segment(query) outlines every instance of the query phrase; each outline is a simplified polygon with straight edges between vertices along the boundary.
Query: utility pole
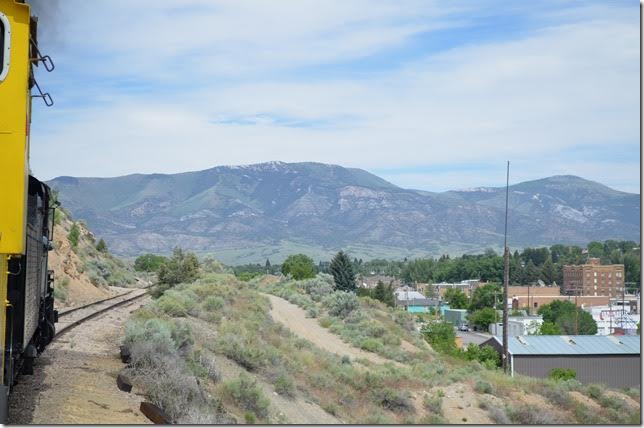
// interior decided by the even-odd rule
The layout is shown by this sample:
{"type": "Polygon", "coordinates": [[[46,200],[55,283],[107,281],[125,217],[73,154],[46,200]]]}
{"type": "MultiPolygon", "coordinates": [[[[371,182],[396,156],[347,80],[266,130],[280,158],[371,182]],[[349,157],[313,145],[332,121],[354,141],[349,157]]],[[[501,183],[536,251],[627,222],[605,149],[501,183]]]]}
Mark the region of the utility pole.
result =
{"type": "Polygon", "coordinates": [[[504,235],[504,277],[503,300],[503,367],[505,375],[509,373],[508,337],[508,310],[507,306],[509,279],[509,252],[507,244],[508,209],[509,185],[509,161],[507,161],[506,186],[505,222],[504,235]]]}

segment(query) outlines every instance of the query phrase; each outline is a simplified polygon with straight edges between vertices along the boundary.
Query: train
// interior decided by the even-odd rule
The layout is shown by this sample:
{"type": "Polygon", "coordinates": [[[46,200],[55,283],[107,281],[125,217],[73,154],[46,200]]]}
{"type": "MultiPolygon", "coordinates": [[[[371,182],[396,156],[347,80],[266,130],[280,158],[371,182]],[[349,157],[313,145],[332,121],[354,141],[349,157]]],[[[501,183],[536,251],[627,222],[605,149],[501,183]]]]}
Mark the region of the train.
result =
{"type": "Polygon", "coordinates": [[[2,364],[0,388],[0,422],[7,422],[9,396],[18,376],[32,374],[34,361],[53,339],[58,315],[54,307],[54,276],[48,265],[48,255],[53,246],[53,232],[56,203],[48,186],[30,174],[29,160],[32,101],[35,97],[50,107],[53,103],[51,96],[41,90],[35,76],[36,69],[51,71],[55,68],[51,57],[41,55],[37,41],[38,18],[31,15],[31,6],[23,0],[0,0],[0,305],[0,345],[2,349],[2,364]]]}

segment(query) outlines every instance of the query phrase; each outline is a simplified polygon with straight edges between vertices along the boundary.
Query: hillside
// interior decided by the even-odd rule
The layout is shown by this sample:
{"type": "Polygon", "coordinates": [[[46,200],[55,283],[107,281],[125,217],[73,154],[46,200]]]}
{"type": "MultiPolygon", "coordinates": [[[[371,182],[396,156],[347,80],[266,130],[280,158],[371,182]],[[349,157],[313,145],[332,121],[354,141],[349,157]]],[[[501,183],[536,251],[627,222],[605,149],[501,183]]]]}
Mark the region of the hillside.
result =
{"type": "Polygon", "coordinates": [[[638,423],[640,414],[638,389],[617,391],[595,385],[583,385],[574,380],[560,382],[517,375],[511,379],[492,363],[437,353],[429,347],[418,330],[420,320],[408,313],[390,308],[375,300],[333,290],[333,280],[328,274],[302,281],[265,276],[244,284],[231,275],[206,274],[196,282],[175,287],[133,314],[125,329],[125,344],[130,348],[132,360],[124,369],[124,374],[133,380],[136,389],[164,410],[174,423],[193,423],[366,424],[575,424],[638,423]]]}
{"type": "MultiPolygon", "coordinates": [[[[479,252],[488,247],[497,249],[502,245],[504,197],[504,188],[484,188],[436,193],[402,189],[366,171],[325,164],[272,162],[245,166],[223,166],[201,171],[178,174],[140,174],[111,178],[88,178],[58,177],[48,184],[58,190],[62,201],[76,217],[84,219],[91,228],[104,237],[116,254],[131,256],[144,252],[168,253],[176,245],[203,253],[211,253],[226,263],[259,262],[267,258],[278,262],[290,252],[303,251],[319,259],[326,259],[340,247],[348,248],[353,255],[367,259],[378,257],[406,257],[479,252]]],[[[639,240],[639,195],[616,191],[600,184],[572,176],[557,176],[511,186],[509,224],[510,244],[515,248],[562,243],[583,245],[592,240],[617,239],[639,240]]]]}
{"type": "Polygon", "coordinates": [[[81,222],[74,222],[69,214],[59,208],[56,212],[56,220],[54,230],[54,249],[49,254],[49,269],[54,271],[54,279],[55,301],[57,307],[75,306],[104,298],[124,291],[123,288],[139,286],[143,283],[135,276],[131,268],[108,252],[101,252],[96,249],[96,239],[93,233],[81,222]],[[69,235],[74,223],[77,227],[79,232],[78,242],[75,246],[70,242],[69,235]]]}

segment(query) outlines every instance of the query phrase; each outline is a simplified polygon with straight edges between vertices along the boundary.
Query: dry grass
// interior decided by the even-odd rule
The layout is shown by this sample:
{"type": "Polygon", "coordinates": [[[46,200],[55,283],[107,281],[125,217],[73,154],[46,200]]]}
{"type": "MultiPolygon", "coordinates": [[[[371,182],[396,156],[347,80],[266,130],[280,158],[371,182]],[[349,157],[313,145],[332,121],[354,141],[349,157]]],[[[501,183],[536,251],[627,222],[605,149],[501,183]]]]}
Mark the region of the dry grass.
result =
{"type": "MultiPolygon", "coordinates": [[[[281,293],[320,312],[325,311],[323,291],[328,285],[324,279],[309,280],[305,285],[295,281],[277,282],[258,279],[243,284],[230,275],[211,274],[192,284],[179,286],[138,314],[138,325],[130,328],[130,341],[153,341],[163,352],[183,362],[171,361],[182,370],[216,385],[212,391],[216,397],[210,405],[225,408],[244,422],[276,423],[280,420],[270,412],[265,400],[250,380],[239,379],[219,386],[216,365],[193,347],[188,329],[177,320],[187,316],[198,317],[216,332],[213,338],[205,338],[203,345],[212,353],[230,358],[272,385],[279,394],[288,397],[300,397],[315,403],[347,423],[443,423],[441,394],[426,392],[458,383],[468,383],[482,398],[477,398],[491,419],[498,423],[538,424],[542,423],[620,421],[633,417],[633,411],[622,417],[607,413],[624,411],[613,398],[606,398],[591,391],[608,406],[608,411],[595,419],[586,407],[577,405],[567,392],[579,386],[521,377],[510,378],[498,370],[488,370],[478,363],[424,351],[408,354],[401,350],[401,339],[411,343],[418,339],[407,318],[370,299],[358,299],[359,305],[339,316],[323,316],[319,321],[352,343],[359,338],[358,346],[380,353],[393,352],[406,357],[402,366],[374,364],[331,354],[294,335],[270,317],[270,302],[257,291],[285,287],[281,293]],[[522,391],[539,394],[545,398],[530,405],[520,403],[515,397],[522,391]],[[508,407],[492,405],[485,400],[507,401],[508,407]],[[174,305],[186,309],[181,311],[167,310],[174,305]]],[[[172,409],[176,421],[204,420],[197,409],[204,405],[197,385],[172,383],[166,387],[171,391],[181,388],[173,397],[178,402],[164,402],[163,396],[157,400],[172,409]]],[[[163,389],[154,383],[160,380],[150,381],[153,389],[163,389]]],[[[178,373],[169,372],[168,378],[178,377],[178,373]]]]}

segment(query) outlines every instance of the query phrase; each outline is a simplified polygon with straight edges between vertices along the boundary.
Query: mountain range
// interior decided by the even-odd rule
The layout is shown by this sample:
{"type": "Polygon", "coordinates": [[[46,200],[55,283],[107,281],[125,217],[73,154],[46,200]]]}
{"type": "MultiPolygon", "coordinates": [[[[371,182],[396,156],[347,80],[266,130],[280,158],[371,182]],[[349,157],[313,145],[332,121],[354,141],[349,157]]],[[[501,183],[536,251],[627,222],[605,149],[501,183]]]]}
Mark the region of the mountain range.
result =
{"type": "MultiPolygon", "coordinates": [[[[503,245],[505,188],[484,187],[438,193],[400,188],[364,170],[317,163],[270,162],[243,166],[220,166],[206,170],[176,174],[139,174],[110,178],[57,177],[48,183],[58,191],[61,202],[76,218],[85,220],[94,232],[105,239],[113,252],[125,256],[134,256],[144,252],[169,253],[175,245],[201,253],[209,253],[227,263],[263,262],[266,258],[279,263],[288,253],[305,252],[319,260],[328,260],[335,251],[343,247],[353,256],[367,259],[379,257],[399,258],[482,252],[486,248],[501,250],[503,245]]],[[[640,240],[640,195],[622,192],[576,176],[555,176],[509,186],[509,243],[512,248],[560,243],[584,245],[593,240],[620,239],[640,240]]]]}

